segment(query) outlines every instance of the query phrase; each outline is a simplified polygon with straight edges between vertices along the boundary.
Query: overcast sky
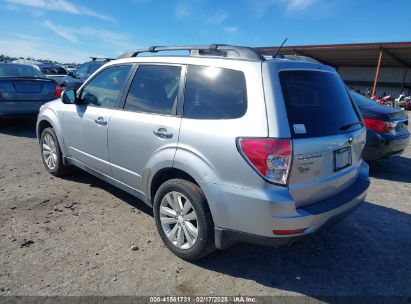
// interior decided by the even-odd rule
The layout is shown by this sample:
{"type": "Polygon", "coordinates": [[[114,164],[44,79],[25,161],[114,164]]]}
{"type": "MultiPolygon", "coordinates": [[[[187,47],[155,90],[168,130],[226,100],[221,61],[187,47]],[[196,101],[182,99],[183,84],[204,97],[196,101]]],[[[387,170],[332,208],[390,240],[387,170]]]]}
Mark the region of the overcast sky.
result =
{"type": "Polygon", "coordinates": [[[223,43],[254,46],[266,46],[279,45],[284,38],[288,37],[287,45],[376,42],[393,41],[411,41],[411,0],[233,0],[229,1],[195,0],[64,0],[0,0],[0,54],[56,60],[62,62],[84,62],[91,56],[115,57],[128,50],[153,45],[177,45],[223,43]]]}

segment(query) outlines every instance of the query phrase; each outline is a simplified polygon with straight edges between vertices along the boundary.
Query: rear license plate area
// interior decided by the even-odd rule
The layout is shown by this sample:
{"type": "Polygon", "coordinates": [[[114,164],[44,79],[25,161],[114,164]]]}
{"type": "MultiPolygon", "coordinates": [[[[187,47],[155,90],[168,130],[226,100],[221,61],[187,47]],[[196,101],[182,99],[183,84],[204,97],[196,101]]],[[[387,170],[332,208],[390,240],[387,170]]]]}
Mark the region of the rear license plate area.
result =
{"type": "Polygon", "coordinates": [[[334,171],[338,171],[348,167],[351,166],[352,162],[351,147],[344,147],[346,148],[339,149],[334,151],[334,171]]]}

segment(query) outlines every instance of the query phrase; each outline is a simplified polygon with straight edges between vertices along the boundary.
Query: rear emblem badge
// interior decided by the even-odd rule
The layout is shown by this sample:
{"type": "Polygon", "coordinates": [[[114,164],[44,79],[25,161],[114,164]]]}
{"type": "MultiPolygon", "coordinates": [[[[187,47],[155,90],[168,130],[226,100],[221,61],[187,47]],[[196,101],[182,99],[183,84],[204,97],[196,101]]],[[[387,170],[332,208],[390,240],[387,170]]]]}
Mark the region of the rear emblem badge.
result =
{"type": "Polygon", "coordinates": [[[353,142],[353,137],[350,136],[347,140],[348,144],[352,144],[353,142]]]}

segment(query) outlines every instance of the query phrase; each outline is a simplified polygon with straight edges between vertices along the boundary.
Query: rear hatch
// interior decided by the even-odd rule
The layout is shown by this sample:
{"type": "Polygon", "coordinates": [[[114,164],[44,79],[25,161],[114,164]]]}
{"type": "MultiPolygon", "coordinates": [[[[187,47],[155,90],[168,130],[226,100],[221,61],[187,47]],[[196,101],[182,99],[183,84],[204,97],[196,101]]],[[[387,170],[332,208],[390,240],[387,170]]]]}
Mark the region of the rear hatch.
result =
{"type": "Polygon", "coordinates": [[[10,101],[48,101],[54,99],[54,96],[56,88],[56,83],[54,80],[43,78],[19,77],[5,77],[0,79],[0,90],[2,97],[2,99],[10,101]]]}
{"type": "Polygon", "coordinates": [[[360,114],[350,99],[343,83],[335,72],[324,70],[284,70],[279,72],[279,77],[292,140],[293,158],[289,178],[288,187],[298,207],[331,197],[343,191],[356,181],[361,163],[361,153],[365,143],[365,131],[360,114]]]}

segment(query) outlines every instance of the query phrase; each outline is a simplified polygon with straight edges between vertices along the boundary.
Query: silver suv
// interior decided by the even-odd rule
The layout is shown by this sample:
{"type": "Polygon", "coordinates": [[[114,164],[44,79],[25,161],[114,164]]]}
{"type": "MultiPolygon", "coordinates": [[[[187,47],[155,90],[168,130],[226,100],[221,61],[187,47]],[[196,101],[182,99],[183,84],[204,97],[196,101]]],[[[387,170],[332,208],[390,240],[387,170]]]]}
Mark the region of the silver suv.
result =
{"type": "Polygon", "coordinates": [[[206,255],[216,248],[224,249],[240,241],[278,246],[293,242],[346,214],[364,200],[369,184],[368,167],[361,157],[365,141],[365,130],[361,116],[350,98],[342,81],[333,68],[305,58],[281,56],[264,56],[255,49],[228,45],[185,47],[157,47],[129,52],[101,67],[76,91],[66,90],[60,99],[48,103],[43,106],[38,117],[37,130],[44,165],[50,173],[57,176],[65,173],[68,166],[74,165],[136,196],[154,209],[154,216],[158,231],[165,245],[176,255],[187,260],[194,260],[206,255]],[[137,56],[143,52],[170,51],[188,50],[188,56],[137,56]]]}

